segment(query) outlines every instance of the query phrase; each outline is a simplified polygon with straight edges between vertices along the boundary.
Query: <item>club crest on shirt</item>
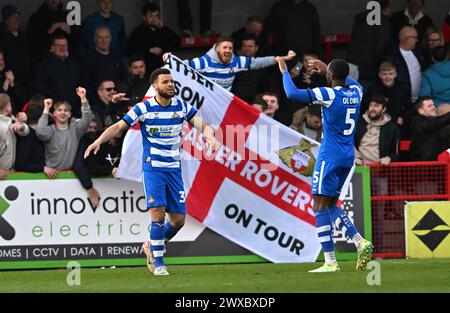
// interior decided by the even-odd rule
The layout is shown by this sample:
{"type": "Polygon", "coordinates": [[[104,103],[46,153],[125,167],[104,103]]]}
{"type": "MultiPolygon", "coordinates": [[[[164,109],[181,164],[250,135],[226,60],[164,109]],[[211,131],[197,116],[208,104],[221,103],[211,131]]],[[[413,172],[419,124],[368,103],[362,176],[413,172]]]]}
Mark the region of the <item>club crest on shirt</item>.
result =
{"type": "Polygon", "coordinates": [[[298,173],[304,176],[308,177],[312,176],[316,160],[310,148],[317,146],[304,139],[301,139],[300,145],[288,147],[276,152],[285,165],[292,169],[293,173],[298,173]]]}
{"type": "Polygon", "coordinates": [[[174,112],[174,114],[172,116],[173,119],[177,119],[182,117],[176,112],[174,112]]]}
{"type": "Polygon", "coordinates": [[[156,202],[156,201],[151,195],[148,201],[149,204],[152,204],[156,202]]]}

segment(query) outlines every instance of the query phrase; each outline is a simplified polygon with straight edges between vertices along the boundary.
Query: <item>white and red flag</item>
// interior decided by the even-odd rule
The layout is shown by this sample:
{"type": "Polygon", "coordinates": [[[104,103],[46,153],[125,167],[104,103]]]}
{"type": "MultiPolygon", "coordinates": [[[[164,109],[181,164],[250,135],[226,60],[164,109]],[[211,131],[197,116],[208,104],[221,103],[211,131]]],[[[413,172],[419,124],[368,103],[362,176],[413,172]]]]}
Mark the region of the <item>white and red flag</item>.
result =
{"type": "MultiPolygon", "coordinates": [[[[218,151],[212,152],[206,150],[200,133],[186,123],[183,128],[182,149],[182,168],[188,214],[219,234],[257,254],[273,262],[314,262],[320,251],[320,245],[317,238],[312,204],[311,187],[311,176],[320,144],[305,137],[259,112],[228,91],[213,83],[171,54],[167,61],[165,67],[169,68],[176,83],[176,96],[199,108],[199,114],[204,121],[216,128],[216,137],[222,145],[218,151]]],[[[118,174],[121,178],[139,181],[141,176],[142,138],[139,130],[131,129],[126,135],[118,174]]],[[[152,87],[146,97],[151,97],[153,93],[152,87]]]]}

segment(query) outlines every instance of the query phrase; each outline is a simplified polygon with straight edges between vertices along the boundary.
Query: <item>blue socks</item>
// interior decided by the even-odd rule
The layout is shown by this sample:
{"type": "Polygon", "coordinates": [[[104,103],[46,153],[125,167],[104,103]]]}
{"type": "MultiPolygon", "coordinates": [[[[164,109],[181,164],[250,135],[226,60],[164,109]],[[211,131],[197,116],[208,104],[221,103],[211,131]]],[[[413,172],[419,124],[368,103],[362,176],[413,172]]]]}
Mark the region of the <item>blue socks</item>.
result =
{"type": "Polygon", "coordinates": [[[169,241],[170,240],[178,233],[179,229],[175,229],[170,223],[168,220],[164,225],[164,237],[165,241],[169,241]]]}
{"type": "Polygon", "coordinates": [[[162,222],[155,222],[153,221],[151,225],[150,233],[151,249],[155,259],[155,267],[159,267],[165,265],[163,258],[165,245],[164,247],[164,223],[162,222]]]}
{"type": "Polygon", "coordinates": [[[342,209],[335,205],[331,207],[330,207],[329,211],[331,218],[335,225],[337,229],[341,230],[344,234],[346,237],[352,239],[356,234],[357,236],[358,232],[356,228],[350,220],[347,215],[342,209]]]}
{"type": "Polygon", "coordinates": [[[315,216],[317,232],[320,244],[321,244],[323,252],[330,252],[334,251],[334,243],[332,239],[332,221],[328,209],[315,212],[315,216]]]}
{"type": "Polygon", "coordinates": [[[163,257],[165,250],[165,241],[169,241],[171,239],[177,234],[179,230],[174,228],[169,222],[164,223],[162,222],[152,222],[150,231],[150,235],[151,249],[155,259],[155,267],[159,267],[165,265],[163,257]]]}

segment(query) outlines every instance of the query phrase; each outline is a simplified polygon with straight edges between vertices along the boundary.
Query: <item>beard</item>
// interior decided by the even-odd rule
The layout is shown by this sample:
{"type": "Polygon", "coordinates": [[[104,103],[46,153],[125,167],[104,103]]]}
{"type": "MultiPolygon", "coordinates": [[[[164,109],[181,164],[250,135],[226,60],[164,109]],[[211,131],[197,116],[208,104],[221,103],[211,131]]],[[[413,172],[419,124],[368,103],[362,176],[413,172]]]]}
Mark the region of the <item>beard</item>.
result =
{"type": "Polygon", "coordinates": [[[368,116],[370,120],[375,121],[380,120],[382,116],[383,113],[382,112],[378,113],[373,112],[369,112],[368,116]]]}
{"type": "Polygon", "coordinates": [[[175,91],[159,91],[159,94],[162,98],[169,99],[173,98],[175,94],[175,91]]]}

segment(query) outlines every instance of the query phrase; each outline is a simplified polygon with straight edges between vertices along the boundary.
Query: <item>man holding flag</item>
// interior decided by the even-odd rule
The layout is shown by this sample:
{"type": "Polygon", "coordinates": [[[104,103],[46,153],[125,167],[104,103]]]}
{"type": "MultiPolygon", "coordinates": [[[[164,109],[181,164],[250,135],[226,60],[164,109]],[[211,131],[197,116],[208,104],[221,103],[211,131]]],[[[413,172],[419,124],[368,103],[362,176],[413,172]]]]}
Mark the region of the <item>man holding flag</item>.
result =
{"type": "Polygon", "coordinates": [[[150,210],[151,218],[150,241],[145,242],[143,246],[147,257],[149,270],[155,275],[169,275],[163,257],[165,250],[165,242],[173,238],[180,229],[184,226],[186,210],[185,202],[186,198],[183,185],[180,163],[180,144],[183,120],[187,120],[193,127],[202,132],[205,138],[206,148],[215,150],[218,144],[214,137],[214,130],[196,115],[197,110],[189,104],[174,97],[175,93],[175,85],[169,69],[161,68],[154,71],[151,76],[151,83],[156,93],[155,97],[136,105],[125,115],[123,119],[110,127],[91,145],[87,149],[85,153],[86,159],[93,150],[95,155],[99,150],[102,143],[107,142],[118,133],[139,123],[143,140],[142,171],[142,178],[146,196],[147,206],[150,210]],[[165,223],[165,212],[169,213],[169,221],[165,223]]]}

